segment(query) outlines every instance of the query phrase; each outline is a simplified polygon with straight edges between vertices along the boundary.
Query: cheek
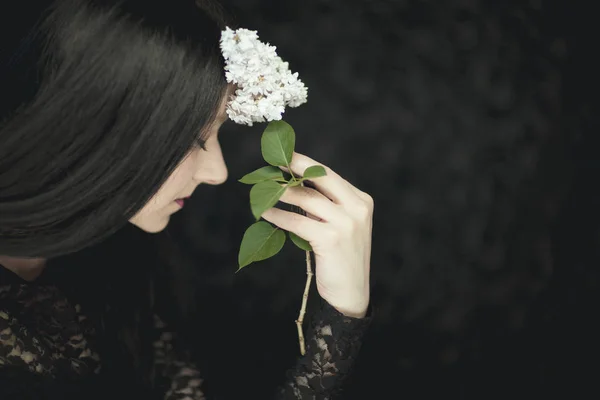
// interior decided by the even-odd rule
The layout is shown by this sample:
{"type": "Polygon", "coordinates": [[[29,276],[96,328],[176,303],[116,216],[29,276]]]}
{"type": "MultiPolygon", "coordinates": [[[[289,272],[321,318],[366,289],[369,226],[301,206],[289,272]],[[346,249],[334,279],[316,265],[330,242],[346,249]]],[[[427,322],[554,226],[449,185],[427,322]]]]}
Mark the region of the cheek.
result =
{"type": "Polygon", "coordinates": [[[162,211],[172,205],[174,200],[186,194],[194,175],[196,160],[196,155],[192,154],[175,169],[175,170],[154,196],[150,200],[137,214],[135,218],[146,218],[162,211]]]}
{"type": "Polygon", "coordinates": [[[190,184],[194,176],[197,155],[193,153],[182,162],[175,170],[163,185],[155,196],[155,202],[159,207],[172,202],[176,199],[186,194],[189,190],[190,184]]]}
{"type": "Polygon", "coordinates": [[[190,185],[194,175],[196,162],[196,154],[192,154],[183,162],[177,168],[153,197],[130,221],[133,224],[145,231],[151,233],[156,233],[162,231],[168,225],[171,214],[178,210],[174,200],[188,193],[190,185]]]}

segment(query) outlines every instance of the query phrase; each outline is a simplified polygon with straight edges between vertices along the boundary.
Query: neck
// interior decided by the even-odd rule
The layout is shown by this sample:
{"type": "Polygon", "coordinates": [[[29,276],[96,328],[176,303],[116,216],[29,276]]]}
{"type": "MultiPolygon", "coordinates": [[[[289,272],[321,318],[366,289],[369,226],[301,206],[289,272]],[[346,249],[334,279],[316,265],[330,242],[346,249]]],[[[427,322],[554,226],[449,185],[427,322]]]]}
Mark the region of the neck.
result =
{"type": "Polygon", "coordinates": [[[32,281],[36,279],[42,272],[48,259],[42,258],[19,258],[0,255],[0,264],[9,270],[13,272],[25,280],[32,281]]]}

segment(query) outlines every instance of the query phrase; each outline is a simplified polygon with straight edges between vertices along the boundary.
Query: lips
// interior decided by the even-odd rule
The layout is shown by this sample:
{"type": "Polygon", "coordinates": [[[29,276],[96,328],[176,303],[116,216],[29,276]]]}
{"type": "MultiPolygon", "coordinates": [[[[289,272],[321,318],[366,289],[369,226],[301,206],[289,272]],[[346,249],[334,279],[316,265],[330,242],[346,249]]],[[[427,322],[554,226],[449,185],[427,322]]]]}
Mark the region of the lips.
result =
{"type": "Polygon", "coordinates": [[[187,200],[191,197],[189,195],[188,197],[177,199],[174,201],[182,208],[183,208],[185,203],[185,200],[187,200]]]}

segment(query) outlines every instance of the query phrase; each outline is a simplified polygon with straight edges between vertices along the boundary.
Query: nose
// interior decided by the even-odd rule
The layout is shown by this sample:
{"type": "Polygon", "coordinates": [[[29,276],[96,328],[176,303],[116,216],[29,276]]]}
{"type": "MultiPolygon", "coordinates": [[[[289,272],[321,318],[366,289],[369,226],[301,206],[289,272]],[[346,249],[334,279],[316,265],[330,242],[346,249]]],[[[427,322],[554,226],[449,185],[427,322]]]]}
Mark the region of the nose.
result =
{"type": "Polygon", "coordinates": [[[194,179],[199,182],[214,185],[219,185],[225,182],[228,177],[228,171],[218,139],[211,142],[213,143],[207,143],[207,151],[201,151],[199,159],[198,167],[194,175],[194,179]]]}

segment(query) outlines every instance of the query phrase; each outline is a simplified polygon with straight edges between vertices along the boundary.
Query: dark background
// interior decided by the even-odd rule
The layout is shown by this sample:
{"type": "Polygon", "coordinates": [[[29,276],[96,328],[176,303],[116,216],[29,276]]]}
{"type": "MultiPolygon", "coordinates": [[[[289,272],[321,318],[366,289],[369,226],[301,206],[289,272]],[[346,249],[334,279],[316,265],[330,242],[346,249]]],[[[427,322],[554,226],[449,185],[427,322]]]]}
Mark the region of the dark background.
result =
{"type": "MultiPolygon", "coordinates": [[[[374,197],[376,203],[372,261],[372,301],[376,317],[346,392],[346,399],[381,398],[435,398],[468,399],[557,397],[598,398],[597,305],[599,301],[598,234],[598,144],[595,99],[597,67],[593,63],[595,25],[592,9],[583,2],[514,1],[318,0],[303,1],[225,0],[242,27],[258,30],[262,40],[272,43],[309,87],[309,103],[284,115],[297,131],[297,150],[325,164],[374,197]]],[[[209,399],[269,398],[298,354],[295,323],[305,279],[303,253],[288,243],[281,254],[236,274],[237,250],[244,231],[252,222],[248,201],[249,187],[236,182],[242,175],[263,165],[259,145],[263,124],[251,128],[229,125],[220,136],[231,179],[221,187],[200,186],[186,209],[175,217],[175,231],[198,266],[198,319],[193,330],[209,399]]],[[[318,294],[313,290],[310,307],[314,310],[318,294]]]]}

